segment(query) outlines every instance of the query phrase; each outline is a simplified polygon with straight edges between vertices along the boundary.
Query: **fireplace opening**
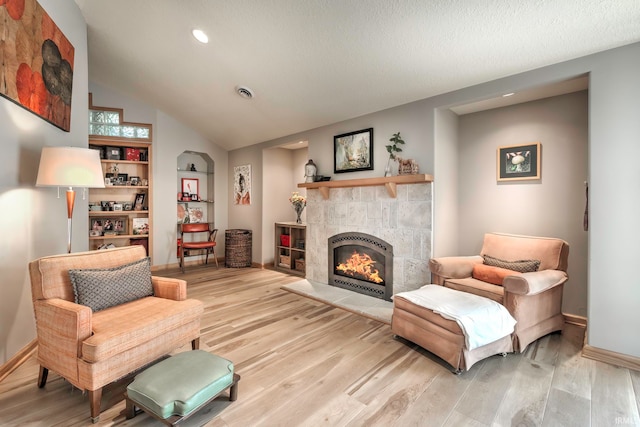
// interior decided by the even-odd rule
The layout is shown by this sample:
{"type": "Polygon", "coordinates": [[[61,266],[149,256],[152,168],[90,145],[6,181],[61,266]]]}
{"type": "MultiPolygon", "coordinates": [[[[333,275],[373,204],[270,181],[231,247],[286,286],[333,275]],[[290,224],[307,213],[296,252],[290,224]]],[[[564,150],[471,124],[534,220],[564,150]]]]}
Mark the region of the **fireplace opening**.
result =
{"type": "Polygon", "coordinates": [[[374,236],[362,233],[349,232],[336,235],[328,238],[329,264],[329,284],[356,292],[390,301],[392,293],[392,282],[393,249],[390,244],[374,236]]]}
{"type": "Polygon", "coordinates": [[[373,283],[384,285],[385,270],[384,267],[384,256],[357,245],[345,245],[335,249],[335,274],[347,277],[351,277],[373,283]]]}

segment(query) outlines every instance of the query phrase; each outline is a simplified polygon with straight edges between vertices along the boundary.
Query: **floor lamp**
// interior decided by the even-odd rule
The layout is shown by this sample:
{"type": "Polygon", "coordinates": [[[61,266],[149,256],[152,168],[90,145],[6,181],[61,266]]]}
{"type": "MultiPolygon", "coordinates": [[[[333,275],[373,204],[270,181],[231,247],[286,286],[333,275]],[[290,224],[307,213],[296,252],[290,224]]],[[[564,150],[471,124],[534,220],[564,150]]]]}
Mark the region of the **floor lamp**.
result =
{"type": "Polygon", "coordinates": [[[40,160],[36,186],[59,187],[68,187],[66,193],[68,218],[67,251],[71,254],[72,219],[75,197],[74,187],[87,188],[104,188],[104,178],[98,150],[76,147],[43,147],[40,160]]]}

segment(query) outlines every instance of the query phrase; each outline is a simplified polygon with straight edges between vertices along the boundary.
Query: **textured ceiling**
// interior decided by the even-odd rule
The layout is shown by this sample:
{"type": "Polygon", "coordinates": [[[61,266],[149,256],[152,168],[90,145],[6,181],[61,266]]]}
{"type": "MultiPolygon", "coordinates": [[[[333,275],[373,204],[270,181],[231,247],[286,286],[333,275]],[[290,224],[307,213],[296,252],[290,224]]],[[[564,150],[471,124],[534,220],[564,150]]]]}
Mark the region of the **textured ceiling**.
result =
{"type": "Polygon", "coordinates": [[[640,41],[640,0],[631,0],[275,0],[134,0],[76,0],[88,24],[89,78],[147,102],[198,130],[207,138],[226,149],[239,148],[532,69],[640,41]],[[234,92],[239,84],[253,89],[256,98],[247,101],[234,92]],[[197,43],[190,33],[197,26],[209,35],[208,45],[197,43]]]}

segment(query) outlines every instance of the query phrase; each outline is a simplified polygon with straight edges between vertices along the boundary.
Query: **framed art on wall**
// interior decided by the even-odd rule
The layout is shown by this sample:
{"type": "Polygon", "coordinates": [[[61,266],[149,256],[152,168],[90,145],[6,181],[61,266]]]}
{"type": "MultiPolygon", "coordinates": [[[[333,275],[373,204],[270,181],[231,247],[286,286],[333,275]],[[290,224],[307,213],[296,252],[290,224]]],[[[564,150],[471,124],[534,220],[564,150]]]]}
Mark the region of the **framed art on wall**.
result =
{"type": "Polygon", "coordinates": [[[535,143],[498,147],[497,152],[496,169],[497,181],[535,180],[541,178],[541,144],[538,142],[535,143]]]}
{"type": "Polygon", "coordinates": [[[368,170],[373,170],[373,128],[369,128],[357,131],[334,136],[334,173],[339,173],[368,170]]]}
{"type": "Polygon", "coordinates": [[[251,165],[234,166],[234,204],[239,205],[251,205],[251,165]]]}
{"type": "Polygon", "coordinates": [[[70,125],[74,61],[74,47],[47,13],[37,1],[22,1],[8,2],[2,1],[0,9],[0,31],[3,35],[0,45],[0,95],[8,99],[63,130],[69,132],[70,125]]]}

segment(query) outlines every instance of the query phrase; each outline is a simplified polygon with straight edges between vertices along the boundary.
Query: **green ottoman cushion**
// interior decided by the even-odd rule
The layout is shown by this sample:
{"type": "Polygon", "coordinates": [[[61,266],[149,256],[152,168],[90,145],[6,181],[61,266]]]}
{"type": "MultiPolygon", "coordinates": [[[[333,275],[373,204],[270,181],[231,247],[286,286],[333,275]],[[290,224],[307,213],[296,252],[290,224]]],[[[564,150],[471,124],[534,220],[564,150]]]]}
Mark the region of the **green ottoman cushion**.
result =
{"type": "Polygon", "coordinates": [[[145,407],[159,417],[165,419],[173,415],[185,416],[217,394],[227,388],[233,383],[234,367],[232,362],[202,350],[194,350],[177,354],[162,361],[152,366],[136,376],[134,381],[127,388],[127,395],[130,400],[145,407]]]}

